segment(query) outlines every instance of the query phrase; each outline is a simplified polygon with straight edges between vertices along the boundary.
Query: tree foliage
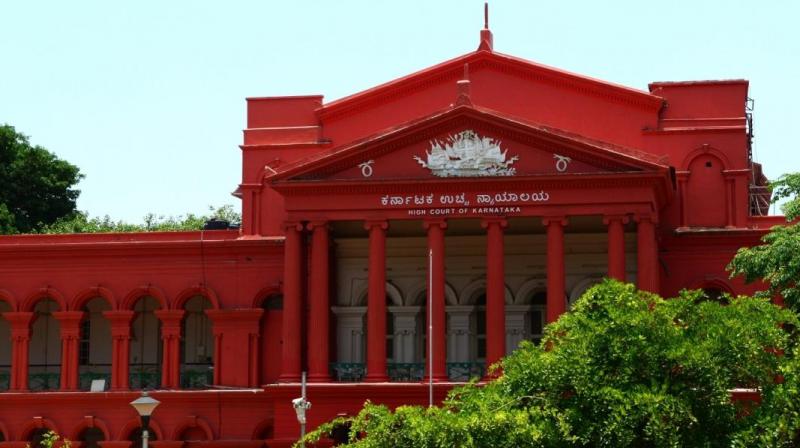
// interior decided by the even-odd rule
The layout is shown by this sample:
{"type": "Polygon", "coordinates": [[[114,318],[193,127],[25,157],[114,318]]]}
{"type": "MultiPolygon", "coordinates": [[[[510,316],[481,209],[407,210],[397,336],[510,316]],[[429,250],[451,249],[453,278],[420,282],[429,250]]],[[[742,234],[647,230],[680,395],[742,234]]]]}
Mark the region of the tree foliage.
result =
{"type": "Polygon", "coordinates": [[[739,387],[759,387],[775,391],[775,377],[787,359],[774,353],[791,349],[797,316],[762,299],[745,297],[731,298],[728,305],[705,300],[701,292],[685,292],[670,301],[611,280],[589,290],[575,305],[574,309],[546,328],[544,340],[538,347],[527,342],[502,361],[502,376],[484,385],[471,384],[453,390],[441,407],[400,406],[393,411],[382,405],[367,403],[355,417],[326,423],[309,435],[308,441],[317,440],[340,424],[351,424],[350,446],[363,448],[392,446],[417,447],[677,447],[690,446],[721,447],[752,439],[761,434],[752,427],[767,422],[756,415],[748,418],[731,398],[730,390],[739,387]]]}
{"type": "MultiPolygon", "coordinates": [[[[774,227],[762,239],[764,244],[759,246],[740,248],[728,267],[732,276],[742,275],[747,283],[762,280],[767,283],[767,289],[757,295],[764,297],[774,297],[780,295],[787,306],[795,311],[800,313],[800,289],[798,289],[797,280],[800,276],[800,228],[797,224],[787,223],[787,225],[774,227]]],[[[771,184],[773,191],[773,201],[788,200],[781,206],[786,218],[790,223],[800,217],[800,173],[784,175],[771,184]]]]}
{"type": "Polygon", "coordinates": [[[25,135],[18,133],[11,125],[0,125],[0,204],[0,233],[28,233],[36,230],[74,212],[79,191],[75,187],[82,177],[77,167],[59,158],[41,146],[32,146],[25,135]]]}
{"type": "Polygon", "coordinates": [[[109,216],[90,218],[86,212],[78,212],[62,218],[50,225],[44,226],[39,233],[52,234],[77,233],[135,232],[201,230],[207,220],[214,218],[238,224],[241,220],[240,214],[234,210],[233,205],[225,205],[221,207],[209,206],[209,214],[197,215],[190,213],[184,216],[158,216],[151,214],[144,216],[142,224],[135,224],[112,220],[109,216]]]}

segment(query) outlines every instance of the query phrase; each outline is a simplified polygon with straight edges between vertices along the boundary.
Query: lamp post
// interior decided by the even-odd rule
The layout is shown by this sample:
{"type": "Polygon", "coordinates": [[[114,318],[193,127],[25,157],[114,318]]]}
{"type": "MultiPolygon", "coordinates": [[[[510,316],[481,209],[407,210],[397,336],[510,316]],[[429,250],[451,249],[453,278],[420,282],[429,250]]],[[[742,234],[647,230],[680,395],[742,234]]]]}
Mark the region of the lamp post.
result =
{"type": "Polygon", "coordinates": [[[130,403],[133,408],[134,408],[141,418],[142,426],[142,448],[148,448],[148,440],[149,438],[148,427],[151,414],[160,403],[161,402],[149,396],[147,392],[143,392],[140,397],[130,403]]]}

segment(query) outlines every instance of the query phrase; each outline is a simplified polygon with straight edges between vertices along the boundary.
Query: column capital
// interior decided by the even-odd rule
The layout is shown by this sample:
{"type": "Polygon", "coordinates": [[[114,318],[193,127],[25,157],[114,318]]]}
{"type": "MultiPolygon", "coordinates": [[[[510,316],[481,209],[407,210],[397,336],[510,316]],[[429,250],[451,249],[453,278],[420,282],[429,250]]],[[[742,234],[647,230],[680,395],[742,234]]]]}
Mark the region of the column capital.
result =
{"type": "Polygon", "coordinates": [[[286,221],[283,223],[283,227],[286,231],[287,230],[293,229],[299,232],[303,230],[304,228],[304,224],[300,221],[286,221]]]}
{"type": "Polygon", "coordinates": [[[364,221],[364,226],[365,230],[370,230],[375,227],[379,227],[382,230],[387,230],[389,225],[387,220],[379,219],[370,219],[364,221]]]}
{"type": "Polygon", "coordinates": [[[542,217],[542,222],[544,226],[554,225],[567,226],[569,221],[567,217],[562,215],[563,216],[546,216],[542,217]]]}
{"type": "Polygon", "coordinates": [[[102,314],[110,323],[112,327],[119,326],[129,326],[135,315],[135,312],[131,310],[113,310],[111,311],[103,311],[102,314]]]}
{"type": "Polygon", "coordinates": [[[636,213],[633,218],[637,224],[643,222],[649,222],[653,224],[658,224],[658,216],[654,213],[636,213]]]}
{"type": "Polygon", "coordinates": [[[9,322],[12,329],[29,329],[30,324],[34,316],[34,312],[6,312],[1,315],[9,322]]]}
{"type": "Polygon", "coordinates": [[[81,321],[83,320],[84,315],[84,311],[57,311],[52,313],[53,317],[58,320],[63,334],[65,329],[71,329],[73,328],[77,330],[81,321]]]}
{"type": "Polygon", "coordinates": [[[621,222],[622,224],[626,224],[630,222],[629,216],[625,214],[609,214],[603,216],[603,224],[608,225],[612,222],[621,222]]]}
{"type": "Polygon", "coordinates": [[[447,229],[447,223],[446,219],[442,218],[432,218],[423,220],[423,228],[427,230],[432,227],[438,227],[442,229],[447,229]]]}
{"type": "Polygon", "coordinates": [[[185,311],[183,310],[157,310],[153,312],[157,318],[162,322],[162,335],[163,337],[175,335],[180,336],[181,324],[185,311]]]}
{"type": "Polygon", "coordinates": [[[307,223],[306,227],[309,231],[313,231],[319,228],[329,230],[330,228],[329,221],[320,219],[318,220],[312,220],[307,223]]]}
{"type": "Polygon", "coordinates": [[[487,217],[481,219],[481,228],[487,229],[491,225],[498,225],[502,228],[508,228],[508,222],[506,217],[487,217]]]}

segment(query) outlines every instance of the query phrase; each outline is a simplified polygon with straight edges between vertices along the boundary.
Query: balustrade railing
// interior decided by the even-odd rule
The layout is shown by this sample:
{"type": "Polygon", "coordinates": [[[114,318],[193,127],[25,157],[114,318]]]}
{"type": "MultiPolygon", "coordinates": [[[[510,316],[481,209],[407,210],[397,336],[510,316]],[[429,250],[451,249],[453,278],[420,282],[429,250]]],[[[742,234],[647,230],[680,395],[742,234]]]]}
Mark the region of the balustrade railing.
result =
{"type": "Polygon", "coordinates": [[[111,364],[93,364],[91,365],[86,365],[80,366],[79,377],[79,388],[82,390],[90,390],[92,381],[100,379],[105,380],[106,387],[110,386],[111,376],[111,364]]]}
{"type": "Polygon", "coordinates": [[[399,382],[417,382],[423,379],[425,371],[425,364],[420,362],[421,363],[387,363],[388,376],[390,381],[399,382]]]}
{"type": "Polygon", "coordinates": [[[47,391],[58,390],[60,387],[60,375],[61,365],[43,365],[30,365],[29,369],[28,386],[31,391],[47,391]]]}
{"type": "Polygon", "coordinates": [[[482,378],[485,374],[485,363],[481,362],[449,362],[447,365],[448,376],[451,381],[464,382],[471,380],[473,378],[482,378]]]}
{"type": "Polygon", "coordinates": [[[161,381],[161,366],[158,364],[132,364],[129,368],[129,385],[131,389],[137,390],[156,389],[160,387],[161,381]]]}
{"type": "Polygon", "coordinates": [[[206,389],[213,384],[213,364],[203,363],[185,363],[181,365],[180,383],[182,389],[206,389]]]}
{"type": "MultiPolygon", "coordinates": [[[[391,363],[387,364],[387,373],[390,381],[397,382],[417,382],[425,380],[425,366],[424,362],[414,363],[391,363]]],[[[452,381],[465,382],[475,378],[483,378],[486,371],[484,362],[448,362],[447,367],[448,378],[452,381]]],[[[366,371],[366,363],[330,363],[330,372],[334,381],[343,382],[358,382],[363,381],[366,371]]]]}
{"type": "Polygon", "coordinates": [[[355,363],[349,362],[347,363],[330,363],[330,374],[334,381],[345,382],[357,382],[362,381],[365,375],[366,371],[364,363],[355,363]]]}

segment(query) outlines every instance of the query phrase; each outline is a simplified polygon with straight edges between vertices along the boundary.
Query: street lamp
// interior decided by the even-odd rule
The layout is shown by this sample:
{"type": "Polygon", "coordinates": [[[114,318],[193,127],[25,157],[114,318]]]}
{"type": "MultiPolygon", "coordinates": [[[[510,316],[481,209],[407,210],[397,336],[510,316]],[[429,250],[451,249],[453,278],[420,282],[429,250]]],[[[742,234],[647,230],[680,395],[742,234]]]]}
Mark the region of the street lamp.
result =
{"type": "Polygon", "coordinates": [[[147,392],[143,392],[140,397],[130,403],[133,408],[134,408],[141,418],[142,428],[142,448],[148,448],[148,440],[149,438],[148,427],[151,414],[160,403],[161,402],[149,396],[147,392]]]}

